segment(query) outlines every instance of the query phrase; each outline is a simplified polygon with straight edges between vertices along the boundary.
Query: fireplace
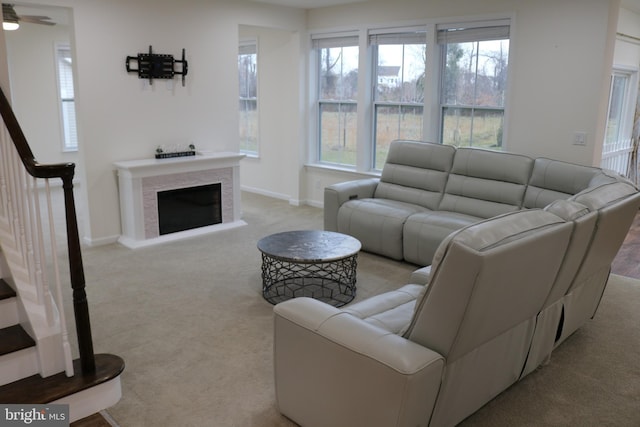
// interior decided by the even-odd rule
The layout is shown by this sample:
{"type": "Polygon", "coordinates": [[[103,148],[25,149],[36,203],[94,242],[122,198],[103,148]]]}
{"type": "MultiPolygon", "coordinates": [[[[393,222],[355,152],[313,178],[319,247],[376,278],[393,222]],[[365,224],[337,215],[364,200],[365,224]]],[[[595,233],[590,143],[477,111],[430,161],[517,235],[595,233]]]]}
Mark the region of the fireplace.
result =
{"type": "Polygon", "coordinates": [[[245,225],[240,216],[239,159],[244,158],[243,154],[227,152],[168,159],[149,159],[119,162],[115,163],[118,172],[122,233],[118,241],[128,247],[134,248],[245,225]]]}
{"type": "Polygon", "coordinates": [[[221,198],[221,183],[191,187],[157,192],[158,206],[159,234],[162,235],[222,223],[221,198]]]}

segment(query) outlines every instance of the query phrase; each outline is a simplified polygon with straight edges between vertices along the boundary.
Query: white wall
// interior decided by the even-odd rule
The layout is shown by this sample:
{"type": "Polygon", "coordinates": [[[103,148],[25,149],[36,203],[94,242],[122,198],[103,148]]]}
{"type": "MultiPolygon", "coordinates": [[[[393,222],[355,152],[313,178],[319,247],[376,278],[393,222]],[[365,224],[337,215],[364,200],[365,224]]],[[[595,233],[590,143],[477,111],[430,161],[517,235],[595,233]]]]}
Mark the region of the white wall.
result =
{"type": "Polygon", "coordinates": [[[322,204],[322,187],[362,175],[304,166],[309,146],[305,117],[306,95],[306,30],[349,28],[385,23],[397,25],[454,17],[509,15],[514,16],[506,140],[508,150],[590,164],[599,162],[619,5],[618,0],[482,0],[433,1],[413,0],[371,0],[366,3],[304,11],[237,0],[137,0],[104,0],[97,2],[78,0],[39,0],[32,2],[72,7],[74,26],[72,38],[76,46],[78,120],[83,168],[83,189],[86,193],[84,240],[96,244],[112,241],[120,234],[119,203],[114,161],[151,157],[157,144],[193,142],[198,148],[216,150],[238,150],[237,77],[238,24],[284,30],[263,36],[266,48],[271,42],[275,61],[264,66],[276,70],[280,61],[291,69],[272,72],[268,70],[260,77],[261,95],[268,103],[262,106],[260,159],[244,159],[241,165],[241,183],[243,187],[299,203],[322,204]],[[125,71],[125,57],[147,51],[150,44],[156,53],[179,54],[185,47],[190,68],[186,87],[181,87],[177,78],[171,83],[156,81],[152,86],[125,71]],[[576,147],[571,144],[574,131],[588,132],[587,147],[576,147]]]}
{"type": "Polygon", "coordinates": [[[617,32],[618,32],[614,55],[614,65],[619,66],[628,67],[632,69],[638,69],[640,66],[640,14],[623,8],[620,9],[617,32]]]}
{"type": "Polygon", "coordinates": [[[55,43],[69,43],[70,39],[69,27],[63,25],[49,26],[23,23],[18,31],[4,31],[9,60],[12,101],[12,106],[36,159],[41,163],[79,162],[78,152],[63,152],[63,135],[56,71],[55,43]]]}
{"type": "Polygon", "coordinates": [[[301,72],[299,65],[300,33],[280,29],[241,25],[240,36],[246,38],[256,38],[258,46],[259,156],[243,159],[241,169],[241,180],[243,189],[278,198],[289,200],[295,204],[299,203],[300,180],[298,176],[300,171],[301,165],[298,159],[299,152],[306,146],[298,136],[304,131],[299,99],[300,95],[299,84],[301,72]]]}
{"type": "MultiPolygon", "coordinates": [[[[444,19],[463,19],[473,16],[484,17],[513,16],[512,26],[509,86],[505,132],[505,146],[507,150],[535,156],[545,156],[585,164],[599,164],[602,149],[609,83],[619,6],[619,0],[553,0],[531,1],[505,0],[426,2],[418,0],[400,0],[395,2],[377,1],[316,10],[309,12],[308,26],[313,32],[328,29],[354,29],[391,22],[394,26],[409,22],[433,22],[444,19]],[[572,145],[575,131],[587,132],[587,146],[572,145]]],[[[335,175],[319,168],[310,168],[306,188],[310,200],[322,201],[322,187],[344,179],[344,174],[335,175]]]]}
{"type": "MultiPolygon", "coordinates": [[[[194,0],[183,2],[164,0],[108,0],[97,2],[77,0],[44,0],[35,3],[72,7],[74,30],[72,37],[76,48],[77,108],[81,161],[84,166],[81,188],[86,195],[80,203],[84,206],[85,241],[91,244],[109,243],[120,235],[119,199],[114,161],[152,157],[157,144],[194,143],[198,149],[226,151],[238,151],[238,110],[237,57],[239,24],[260,25],[299,31],[304,25],[304,12],[293,9],[250,3],[240,0],[194,0]],[[154,52],[179,56],[185,47],[190,70],[186,78],[186,87],[182,87],[178,78],[171,81],[156,80],[152,85],[125,70],[125,57],[148,51],[151,44],[154,52]]],[[[289,147],[298,143],[283,138],[282,144],[289,147]]]]}

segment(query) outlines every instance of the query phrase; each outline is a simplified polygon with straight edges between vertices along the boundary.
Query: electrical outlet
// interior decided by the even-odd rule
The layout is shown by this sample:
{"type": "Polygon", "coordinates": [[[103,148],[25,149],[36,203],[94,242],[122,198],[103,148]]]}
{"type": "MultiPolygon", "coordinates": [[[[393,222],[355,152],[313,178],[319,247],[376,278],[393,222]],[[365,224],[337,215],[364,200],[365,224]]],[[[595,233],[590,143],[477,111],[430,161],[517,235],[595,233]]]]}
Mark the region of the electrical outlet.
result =
{"type": "Polygon", "coordinates": [[[577,131],[574,134],[573,141],[573,145],[586,146],[587,140],[587,132],[577,131]]]}

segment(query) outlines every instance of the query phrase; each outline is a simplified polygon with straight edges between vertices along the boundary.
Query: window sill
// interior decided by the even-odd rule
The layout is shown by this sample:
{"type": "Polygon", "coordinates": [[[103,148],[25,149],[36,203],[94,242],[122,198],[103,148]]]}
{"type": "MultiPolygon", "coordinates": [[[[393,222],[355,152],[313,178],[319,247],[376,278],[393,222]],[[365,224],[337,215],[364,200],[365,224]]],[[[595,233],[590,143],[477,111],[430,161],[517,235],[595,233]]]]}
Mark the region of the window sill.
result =
{"type": "Polygon", "coordinates": [[[308,163],[310,164],[305,164],[305,168],[328,172],[336,172],[358,176],[365,178],[376,177],[380,177],[381,173],[380,171],[370,171],[368,172],[358,171],[354,169],[333,165],[316,163],[308,163]]]}

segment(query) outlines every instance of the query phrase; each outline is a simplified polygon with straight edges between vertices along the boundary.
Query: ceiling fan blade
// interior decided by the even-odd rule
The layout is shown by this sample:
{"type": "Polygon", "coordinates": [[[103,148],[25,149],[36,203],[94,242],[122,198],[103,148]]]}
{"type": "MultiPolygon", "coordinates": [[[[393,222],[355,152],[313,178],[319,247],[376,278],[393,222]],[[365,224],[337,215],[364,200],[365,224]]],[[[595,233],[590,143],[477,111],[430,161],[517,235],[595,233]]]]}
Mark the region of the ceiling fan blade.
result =
{"type": "Polygon", "coordinates": [[[12,4],[4,4],[3,2],[2,6],[3,12],[3,19],[5,20],[16,21],[19,19],[18,16],[15,11],[12,4]]]}
{"type": "Polygon", "coordinates": [[[43,16],[37,15],[19,15],[19,19],[26,20],[24,19],[35,20],[51,20],[51,18],[47,16],[41,15],[43,16]]]}
{"type": "Polygon", "coordinates": [[[55,23],[50,21],[47,21],[51,18],[44,16],[19,16],[19,21],[24,22],[37,24],[48,25],[52,26],[56,24],[55,23]]]}

